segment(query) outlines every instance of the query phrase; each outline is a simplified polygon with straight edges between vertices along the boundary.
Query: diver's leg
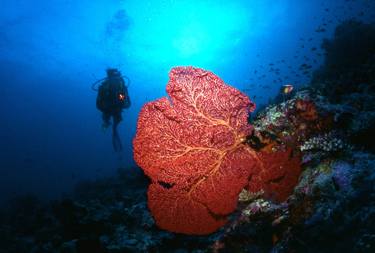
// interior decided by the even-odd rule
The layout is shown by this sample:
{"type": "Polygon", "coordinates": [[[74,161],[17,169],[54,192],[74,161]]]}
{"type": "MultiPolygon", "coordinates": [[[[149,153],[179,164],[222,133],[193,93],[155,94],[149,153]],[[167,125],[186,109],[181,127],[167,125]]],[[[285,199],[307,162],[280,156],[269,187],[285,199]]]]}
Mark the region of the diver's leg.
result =
{"type": "Polygon", "coordinates": [[[114,150],[117,152],[122,150],[122,145],[117,129],[117,127],[113,126],[112,141],[114,150]]]}
{"type": "Polygon", "coordinates": [[[118,124],[120,123],[122,119],[121,116],[121,112],[114,114],[113,117],[112,135],[112,141],[114,149],[117,152],[122,150],[122,145],[120,137],[118,133],[117,128],[118,124]]]}
{"type": "Polygon", "coordinates": [[[122,121],[122,110],[118,110],[117,112],[113,114],[113,118],[114,124],[118,124],[117,125],[122,121]]]}
{"type": "Polygon", "coordinates": [[[102,127],[104,128],[108,128],[110,125],[110,117],[111,117],[109,113],[103,112],[102,117],[103,122],[102,127]]]}

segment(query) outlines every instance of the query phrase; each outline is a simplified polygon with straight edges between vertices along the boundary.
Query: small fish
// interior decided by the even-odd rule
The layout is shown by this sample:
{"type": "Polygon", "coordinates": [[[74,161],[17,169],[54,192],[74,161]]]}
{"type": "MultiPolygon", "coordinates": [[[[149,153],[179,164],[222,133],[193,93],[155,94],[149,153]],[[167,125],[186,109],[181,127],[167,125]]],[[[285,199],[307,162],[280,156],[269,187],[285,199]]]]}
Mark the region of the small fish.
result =
{"type": "Polygon", "coordinates": [[[316,29],[315,32],[319,33],[326,32],[326,29],[321,27],[320,27],[316,29]]]}
{"type": "Polygon", "coordinates": [[[293,85],[289,84],[285,84],[287,85],[283,85],[282,88],[282,92],[285,94],[290,94],[293,90],[294,89],[293,85]]]}
{"type": "Polygon", "coordinates": [[[303,72],[304,75],[308,75],[309,74],[309,70],[308,72],[307,70],[303,72]]]}

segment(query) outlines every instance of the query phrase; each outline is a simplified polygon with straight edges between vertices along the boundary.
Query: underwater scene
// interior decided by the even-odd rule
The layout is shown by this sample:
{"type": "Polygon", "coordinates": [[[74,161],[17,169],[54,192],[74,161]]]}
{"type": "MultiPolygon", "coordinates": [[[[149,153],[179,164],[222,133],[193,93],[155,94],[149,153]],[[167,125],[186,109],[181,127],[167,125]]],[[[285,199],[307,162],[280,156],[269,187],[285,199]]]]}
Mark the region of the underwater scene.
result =
{"type": "Polygon", "coordinates": [[[375,252],[375,0],[369,0],[48,0],[2,0],[0,13],[0,253],[120,253],[125,252],[176,253],[220,253],[375,252]]]}

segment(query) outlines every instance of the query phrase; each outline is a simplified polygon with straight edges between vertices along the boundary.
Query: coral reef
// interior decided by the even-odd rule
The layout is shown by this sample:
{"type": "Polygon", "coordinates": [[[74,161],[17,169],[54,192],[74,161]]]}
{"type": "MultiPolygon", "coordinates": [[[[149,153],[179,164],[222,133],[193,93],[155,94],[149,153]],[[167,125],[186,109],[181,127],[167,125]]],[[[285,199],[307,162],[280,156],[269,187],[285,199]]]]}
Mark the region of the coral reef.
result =
{"type": "Polygon", "coordinates": [[[375,164],[375,157],[361,152],[353,152],[351,158],[347,160],[327,160],[322,164],[307,167],[301,176],[300,181],[287,203],[279,204],[272,203],[260,198],[251,201],[240,208],[241,212],[212,246],[220,245],[220,249],[215,252],[338,252],[373,252],[375,246],[374,223],[375,190],[371,182],[375,178],[372,169],[375,164]]]}
{"type": "MultiPolygon", "coordinates": [[[[372,41],[374,30],[372,26],[349,21],[339,27],[333,40],[324,42],[327,53],[326,64],[316,73],[312,85],[302,90],[293,91],[288,100],[269,105],[248,123],[245,108],[255,106],[241,93],[226,86],[214,74],[198,70],[202,78],[213,78],[225,94],[234,94],[234,98],[217,100],[197,95],[197,101],[219,108],[214,114],[215,118],[225,120],[224,114],[234,112],[232,122],[235,130],[243,134],[241,138],[232,132],[218,127],[212,132],[205,129],[195,138],[183,138],[175,135],[189,136],[196,129],[181,125],[181,117],[185,115],[211,130],[212,125],[193,115],[170,111],[166,98],[147,104],[140,119],[141,128],[145,130],[136,144],[151,152],[143,153],[140,148],[136,154],[148,178],[137,168],[122,170],[115,176],[91,182],[81,182],[72,194],[61,200],[45,203],[32,196],[26,196],[13,199],[0,213],[0,253],[62,253],[177,252],[181,253],[232,252],[375,252],[375,161],[373,140],[375,116],[373,61],[370,54],[374,43],[366,45],[361,40],[372,41]],[[208,152],[198,151],[188,156],[181,156],[180,163],[175,164],[158,155],[179,155],[183,150],[181,144],[208,144],[211,151],[221,153],[228,143],[236,143],[238,137],[241,141],[231,154],[226,154],[225,170],[219,175],[207,174],[212,168],[215,156],[207,157],[208,152]],[[181,221],[174,225],[176,211],[186,223],[195,222],[193,226],[187,226],[188,232],[212,231],[220,227],[215,233],[203,236],[187,235],[169,232],[160,228],[168,228],[174,231],[187,229],[181,221]],[[186,189],[194,189],[196,204],[208,207],[203,212],[180,196],[186,189]],[[240,152],[238,163],[235,151],[250,150],[254,155],[249,159],[240,152]],[[200,180],[207,180],[215,185],[210,187],[203,182],[197,188],[192,188],[200,180]],[[165,149],[175,145],[178,139],[180,149],[165,149]],[[160,138],[175,132],[174,139],[160,138]],[[234,173],[231,169],[239,167],[242,173],[234,173]],[[147,202],[147,187],[151,184],[148,196],[152,203],[147,202]],[[173,199],[163,202],[165,195],[173,199]],[[155,131],[158,139],[151,139],[155,131]],[[207,225],[206,217],[214,226],[207,225]],[[350,55],[350,61],[342,61],[350,55]],[[181,205],[177,210],[171,207],[181,205]],[[167,169],[176,169],[177,173],[167,169]]],[[[183,95],[184,86],[172,86],[168,88],[174,106],[189,98],[183,95]]],[[[185,81],[180,75],[174,75],[177,81],[185,81]]],[[[216,90],[207,89],[208,94],[216,90]]]]}
{"type": "Polygon", "coordinates": [[[239,215],[234,218],[225,231],[211,247],[217,252],[373,252],[375,248],[375,221],[374,217],[375,203],[375,189],[373,185],[375,158],[372,154],[365,152],[374,152],[374,141],[370,138],[374,133],[374,68],[374,64],[375,26],[348,20],[338,27],[332,41],[325,40],[323,47],[327,52],[325,64],[314,75],[311,85],[297,92],[287,101],[271,105],[261,112],[253,123],[256,130],[272,140],[297,146],[302,154],[302,173],[293,193],[286,202],[280,204],[269,202],[260,196],[243,191],[240,196],[239,215]],[[291,133],[297,133],[298,138],[290,138],[291,133]]]}
{"type": "Polygon", "coordinates": [[[336,115],[340,120],[341,128],[346,130],[350,140],[355,144],[364,147],[372,152],[375,152],[375,142],[366,137],[375,135],[375,105],[374,101],[375,91],[375,25],[362,23],[358,21],[350,20],[343,23],[336,28],[335,34],[333,40],[325,40],[322,46],[326,53],[325,63],[319,70],[315,72],[310,86],[314,91],[314,93],[324,97],[321,98],[329,101],[324,106],[331,107],[330,110],[336,109],[336,115]]]}

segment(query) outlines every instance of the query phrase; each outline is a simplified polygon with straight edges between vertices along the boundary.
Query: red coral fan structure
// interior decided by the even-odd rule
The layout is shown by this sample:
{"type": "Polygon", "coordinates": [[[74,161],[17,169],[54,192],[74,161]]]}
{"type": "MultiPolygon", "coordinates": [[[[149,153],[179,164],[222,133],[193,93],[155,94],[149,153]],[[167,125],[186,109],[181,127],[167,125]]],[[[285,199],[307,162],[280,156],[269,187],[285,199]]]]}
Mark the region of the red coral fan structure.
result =
{"type": "Polygon", "coordinates": [[[279,202],[286,200],[291,193],[295,185],[297,184],[301,170],[301,158],[300,154],[294,153],[290,147],[285,150],[276,151],[271,153],[262,151],[257,154],[262,163],[258,164],[261,168],[260,172],[255,179],[250,180],[249,183],[248,190],[252,192],[263,190],[265,196],[279,202]]]}
{"type": "Polygon", "coordinates": [[[235,210],[239,192],[250,182],[268,192],[275,190],[281,192],[276,200],[284,200],[286,196],[293,188],[285,165],[290,156],[281,151],[277,154],[257,153],[244,143],[245,138],[252,133],[253,129],[248,123],[248,113],[254,110],[255,106],[243,93],[225,84],[222,80],[212,73],[201,69],[190,67],[178,67],[171,70],[167,90],[169,96],[144,105],[139,115],[136,136],[133,141],[134,157],[137,163],[152,180],[148,190],[148,204],[158,226],[169,231],[188,234],[207,234],[213,232],[225,224],[227,215],[235,210]],[[266,173],[269,168],[273,170],[266,173]]]}

